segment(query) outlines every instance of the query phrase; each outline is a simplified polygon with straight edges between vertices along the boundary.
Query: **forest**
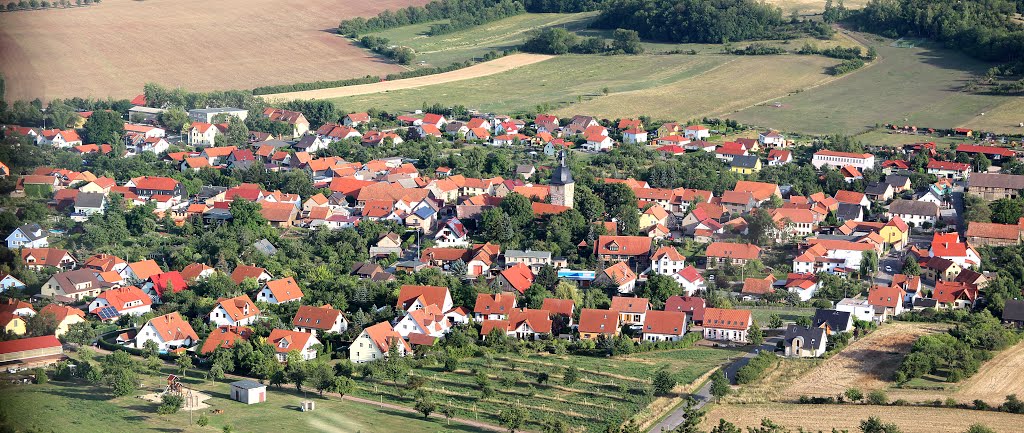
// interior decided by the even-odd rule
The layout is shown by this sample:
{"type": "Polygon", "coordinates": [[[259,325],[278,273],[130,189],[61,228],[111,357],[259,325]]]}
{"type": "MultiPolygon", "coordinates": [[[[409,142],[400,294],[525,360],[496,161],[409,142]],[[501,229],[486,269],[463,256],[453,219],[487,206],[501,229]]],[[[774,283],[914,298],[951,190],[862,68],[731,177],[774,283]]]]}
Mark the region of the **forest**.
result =
{"type": "Polygon", "coordinates": [[[368,18],[359,17],[341,21],[337,30],[339,34],[355,38],[362,34],[391,28],[442,20],[449,20],[449,22],[432,25],[428,33],[432,36],[450,33],[462,29],[526,12],[522,3],[512,0],[434,0],[422,7],[412,6],[396,10],[386,10],[374,17],[368,18]]]}

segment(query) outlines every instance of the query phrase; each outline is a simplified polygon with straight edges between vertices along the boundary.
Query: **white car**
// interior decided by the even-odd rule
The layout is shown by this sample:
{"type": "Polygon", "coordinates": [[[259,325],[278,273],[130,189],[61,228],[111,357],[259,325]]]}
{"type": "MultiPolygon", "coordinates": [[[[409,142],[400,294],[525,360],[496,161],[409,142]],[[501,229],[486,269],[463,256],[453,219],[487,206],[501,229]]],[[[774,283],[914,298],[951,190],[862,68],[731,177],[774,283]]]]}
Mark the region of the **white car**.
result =
{"type": "Polygon", "coordinates": [[[885,269],[886,272],[892,272],[892,267],[890,266],[886,266],[885,269]]]}

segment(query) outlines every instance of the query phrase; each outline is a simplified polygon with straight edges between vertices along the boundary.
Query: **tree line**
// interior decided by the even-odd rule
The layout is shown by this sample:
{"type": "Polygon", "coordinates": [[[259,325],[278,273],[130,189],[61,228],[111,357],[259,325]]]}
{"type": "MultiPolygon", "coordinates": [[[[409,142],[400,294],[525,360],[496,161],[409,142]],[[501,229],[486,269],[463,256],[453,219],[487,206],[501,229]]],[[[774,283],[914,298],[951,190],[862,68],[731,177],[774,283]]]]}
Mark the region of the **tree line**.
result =
{"type": "Polygon", "coordinates": [[[52,1],[44,0],[21,0],[17,2],[12,1],[6,4],[6,11],[10,12],[14,11],[56,8],[68,8],[74,6],[90,5],[94,3],[100,3],[102,0],[56,0],[52,1]]]}
{"type": "Polygon", "coordinates": [[[781,9],[761,2],[750,0],[613,0],[605,4],[593,27],[607,29],[624,28],[638,31],[642,38],[667,42],[700,43],[721,43],[731,41],[762,39],[782,39],[792,36],[787,25],[783,20],[781,9]]]}
{"type": "Polygon", "coordinates": [[[533,13],[573,13],[599,10],[607,1],[605,0],[523,0],[526,11],[533,13]]]}
{"type": "Polygon", "coordinates": [[[610,44],[605,38],[595,37],[581,37],[563,28],[557,27],[553,27],[540,30],[533,30],[528,38],[520,48],[522,51],[546,54],[565,54],[569,53],[582,54],[614,53],[635,54],[641,54],[643,50],[638,32],[633,30],[617,29],[613,32],[613,38],[610,44]]]}
{"type": "Polygon", "coordinates": [[[523,13],[526,11],[522,3],[514,0],[434,0],[421,7],[413,6],[396,10],[386,10],[371,18],[359,17],[341,21],[337,30],[339,34],[355,38],[362,34],[403,26],[447,19],[449,23],[432,25],[429,34],[434,35],[444,34],[475,25],[523,13]]]}
{"type": "Polygon", "coordinates": [[[387,38],[378,36],[366,35],[359,39],[359,43],[364,47],[378,54],[395,61],[400,64],[405,65],[411,64],[415,57],[415,53],[411,48],[404,46],[392,46],[387,38]]]}

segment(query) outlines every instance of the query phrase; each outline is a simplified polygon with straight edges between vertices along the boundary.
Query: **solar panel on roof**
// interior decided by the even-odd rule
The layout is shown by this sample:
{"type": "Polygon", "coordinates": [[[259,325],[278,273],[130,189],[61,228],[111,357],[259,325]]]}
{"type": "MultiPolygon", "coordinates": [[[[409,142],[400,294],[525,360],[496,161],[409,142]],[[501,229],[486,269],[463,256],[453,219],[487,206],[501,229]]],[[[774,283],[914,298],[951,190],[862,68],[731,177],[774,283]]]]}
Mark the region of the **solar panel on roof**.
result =
{"type": "Polygon", "coordinates": [[[115,308],[111,306],[107,306],[102,308],[97,314],[102,320],[106,320],[116,318],[120,316],[120,314],[115,308]]]}

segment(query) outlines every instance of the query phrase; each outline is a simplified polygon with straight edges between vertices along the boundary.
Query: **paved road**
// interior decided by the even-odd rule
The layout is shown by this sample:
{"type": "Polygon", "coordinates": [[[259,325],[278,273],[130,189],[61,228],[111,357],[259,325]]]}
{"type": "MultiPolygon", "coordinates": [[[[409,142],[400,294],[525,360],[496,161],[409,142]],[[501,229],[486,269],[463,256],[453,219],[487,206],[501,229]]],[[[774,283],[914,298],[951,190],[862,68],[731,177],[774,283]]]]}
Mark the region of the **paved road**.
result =
{"type": "MultiPolygon", "coordinates": [[[[676,410],[667,416],[658,423],[651,427],[648,431],[654,433],[658,433],[664,431],[669,431],[680,425],[684,420],[685,405],[680,405],[676,410]]],[[[754,347],[750,351],[723,368],[727,377],[734,385],[737,371],[748,363],[755,355],[754,347]]],[[[712,397],[710,393],[710,381],[699,390],[691,396],[696,400],[697,404],[696,408],[699,409],[708,403],[712,397]]],[[[783,336],[776,336],[774,337],[766,338],[764,344],[758,348],[763,351],[773,351],[778,341],[782,340],[783,336]]]]}

